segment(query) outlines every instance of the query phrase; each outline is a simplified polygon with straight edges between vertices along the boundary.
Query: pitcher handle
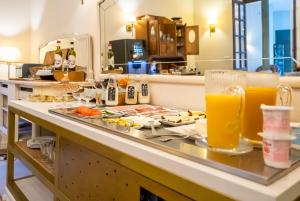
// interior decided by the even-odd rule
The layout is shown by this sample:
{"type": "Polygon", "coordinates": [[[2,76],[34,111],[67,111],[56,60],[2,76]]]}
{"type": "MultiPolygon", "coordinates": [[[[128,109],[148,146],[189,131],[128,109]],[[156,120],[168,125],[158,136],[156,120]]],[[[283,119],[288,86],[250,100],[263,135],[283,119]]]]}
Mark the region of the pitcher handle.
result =
{"type": "Polygon", "coordinates": [[[278,86],[279,96],[280,102],[282,106],[290,106],[292,101],[292,89],[289,85],[285,84],[281,84],[278,86]]]}
{"type": "Polygon", "coordinates": [[[225,90],[226,94],[231,95],[239,96],[240,98],[240,102],[239,109],[237,114],[237,118],[240,118],[242,115],[243,110],[244,106],[245,98],[245,91],[243,87],[238,85],[236,86],[231,86],[229,87],[225,90]]]}

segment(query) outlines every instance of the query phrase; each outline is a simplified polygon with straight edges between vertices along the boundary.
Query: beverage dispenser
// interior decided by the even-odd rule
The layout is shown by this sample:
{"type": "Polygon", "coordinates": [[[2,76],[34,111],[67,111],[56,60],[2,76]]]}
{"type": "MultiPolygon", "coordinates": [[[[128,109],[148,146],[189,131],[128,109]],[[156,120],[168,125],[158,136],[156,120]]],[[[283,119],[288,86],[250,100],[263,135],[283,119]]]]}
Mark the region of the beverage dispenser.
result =
{"type": "Polygon", "coordinates": [[[146,48],[146,44],[144,40],[132,39],[121,39],[123,40],[119,40],[109,41],[112,46],[112,50],[114,54],[114,61],[115,67],[123,67],[123,73],[126,74],[147,74],[147,59],[148,57],[146,48]]]}

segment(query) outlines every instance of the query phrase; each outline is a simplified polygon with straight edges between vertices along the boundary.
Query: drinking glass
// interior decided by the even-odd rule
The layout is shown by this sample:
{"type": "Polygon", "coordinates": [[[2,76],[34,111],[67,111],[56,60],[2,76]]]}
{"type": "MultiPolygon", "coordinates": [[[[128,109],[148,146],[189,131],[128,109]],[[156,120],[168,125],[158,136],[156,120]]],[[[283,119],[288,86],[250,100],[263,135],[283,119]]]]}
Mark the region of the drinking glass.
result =
{"type": "Polygon", "coordinates": [[[272,73],[247,73],[246,77],[247,83],[245,90],[245,103],[243,115],[242,128],[242,134],[245,139],[255,145],[261,144],[262,138],[257,133],[262,132],[263,124],[263,117],[262,112],[260,108],[261,104],[270,105],[275,105],[278,97],[281,102],[281,105],[290,105],[291,101],[291,88],[288,86],[283,84],[279,84],[279,75],[272,73]]]}
{"type": "Polygon", "coordinates": [[[74,98],[77,102],[79,105],[81,102],[82,97],[80,92],[73,92],[72,94],[74,98]]]}
{"type": "Polygon", "coordinates": [[[207,141],[209,149],[216,151],[230,153],[243,153],[253,150],[250,146],[241,147],[241,124],[242,110],[244,102],[244,87],[246,83],[246,76],[243,72],[228,70],[210,70],[205,72],[205,84],[207,124],[207,141]]]}
{"type": "Polygon", "coordinates": [[[49,146],[49,142],[41,142],[40,144],[40,148],[43,158],[43,160],[47,161],[48,159],[49,154],[47,146],[48,147],[49,146]]]}
{"type": "Polygon", "coordinates": [[[89,103],[94,97],[88,93],[85,93],[83,96],[84,101],[85,100],[87,106],[89,103]]]}
{"type": "Polygon", "coordinates": [[[54,162],[55,160],[55,141],[53,141],[49,142],[49,143],[46,148],[47,148],[48,156],[48,158],[50,162],[54,162]]]}

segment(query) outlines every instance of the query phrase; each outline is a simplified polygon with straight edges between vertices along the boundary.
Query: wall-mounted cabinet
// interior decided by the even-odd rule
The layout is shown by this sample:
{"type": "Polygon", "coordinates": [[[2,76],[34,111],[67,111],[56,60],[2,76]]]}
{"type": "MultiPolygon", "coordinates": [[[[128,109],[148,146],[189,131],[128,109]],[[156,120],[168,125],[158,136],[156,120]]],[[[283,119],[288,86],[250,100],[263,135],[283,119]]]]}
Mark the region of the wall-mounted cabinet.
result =
{"type": "Polygon", "coordinates": [[[199,32],[197,31],[194,36],[197,40],[194,40],[193,46],[188,45],[186,37],[188,35],[187,31],[192,29],[184,24],[178,24],[174,21],[164,17],[155,16],[146,16],[138,17],[136,28],[136,38],[139,39],[145,40],[148,47],[149,58],[158,56],[165,57],[182,57],[186,61],[186,55],[190,53],[194,54],[198,52],[199,54],[199,32]]]}

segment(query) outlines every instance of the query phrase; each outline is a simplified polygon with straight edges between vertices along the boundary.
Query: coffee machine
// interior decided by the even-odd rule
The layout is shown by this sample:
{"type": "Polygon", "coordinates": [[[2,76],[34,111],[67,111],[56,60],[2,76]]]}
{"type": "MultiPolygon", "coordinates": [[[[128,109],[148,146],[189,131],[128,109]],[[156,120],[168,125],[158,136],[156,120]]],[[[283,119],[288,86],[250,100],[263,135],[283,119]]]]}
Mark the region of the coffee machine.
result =
{"type": "Polygon", "coordinates": [[[112,44],[112,49],[114,56],[114,63],[115,67],[122,67],[123,69],[123,73],[126,74],[147,74],[148,71],[147,66],[147,61],[148,57],[147,53],[146,44],[144,40],[132,39],[121,39],[123,40],[118,40],[110,41],[111,46],[112,44]]]}

